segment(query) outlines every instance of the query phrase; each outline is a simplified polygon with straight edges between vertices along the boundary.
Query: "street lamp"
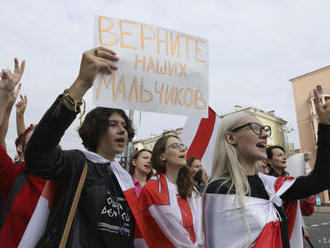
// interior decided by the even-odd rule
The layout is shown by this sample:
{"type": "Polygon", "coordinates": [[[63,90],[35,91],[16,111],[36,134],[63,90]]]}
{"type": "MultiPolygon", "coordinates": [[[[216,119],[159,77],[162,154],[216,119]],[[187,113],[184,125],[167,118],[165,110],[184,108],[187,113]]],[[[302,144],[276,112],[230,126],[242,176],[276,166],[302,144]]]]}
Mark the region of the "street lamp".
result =
{"type": "Polygon", "coordinates": [[[290,126],[281,126],[279,129],[279,131],[284,133],[285,141],[285,148],[287,155],[289,152],[288,137],[288,133],[290,133],[294,131],[294,130],[295,129],[290,126]]]}

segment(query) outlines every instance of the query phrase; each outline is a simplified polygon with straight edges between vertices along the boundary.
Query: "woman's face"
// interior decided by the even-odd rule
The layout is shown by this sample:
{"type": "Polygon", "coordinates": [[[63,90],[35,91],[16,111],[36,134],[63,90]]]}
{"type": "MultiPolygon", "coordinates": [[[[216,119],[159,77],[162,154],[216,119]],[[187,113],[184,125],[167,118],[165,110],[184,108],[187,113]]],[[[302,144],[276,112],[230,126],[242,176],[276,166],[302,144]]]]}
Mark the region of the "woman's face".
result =
{"type": "Polygon", "coordinates": [[[285,169],[287,167],[286,164],[286,158],[285,154],[282,150],[278,148],[275,148],[271,150],[273,155],[271,159],[269,159],[270,164],[274,167],[280,169],[285,169]]]}
{"type": "Polygon", "coordinates": [[[194,176],[201,168],[202,170],[202,165],[200,160],[199,159],[195,159],[192,163],[191,165],[191,169],[194,176]]]}
{"type": "Polygon", "coordinates": [[[169,137],[166,143],[165,150],[165,152],[161,154],[161,159],[166,161],[166,165],[169,166],[177,166],[181,168],[182,167],[186,165],[186,160],[187,150],[185,146],[181,141],[180,139],[173,137],[169,137]]]}
{"type": "MultiPolygon", "coordinates": [[[[257,161],[263,160],[267,158],[266,150],[268,134],[263,130],[261,134],[259,135],[254,132],[250,126],[247,126],[233,133],[233,139],[232,143],[236,149],[240,161],[245,161],[250,163],[254,163],[257,161]]],[[[262,124],[257,117],[251,115],[242,119],[238,126],[241,126],[248,123],[253,122],[257,123],[261,125],[262,124]]]]}
{"type": "Polygon", "coordinates": [[[151,160],[151,153],[147,151],[142,151],[137,158],[138,159],[134,159],[132,162],[135,167],[135,173],[139,173],[146,176],[150,173],[152,169],[151,160]]]}

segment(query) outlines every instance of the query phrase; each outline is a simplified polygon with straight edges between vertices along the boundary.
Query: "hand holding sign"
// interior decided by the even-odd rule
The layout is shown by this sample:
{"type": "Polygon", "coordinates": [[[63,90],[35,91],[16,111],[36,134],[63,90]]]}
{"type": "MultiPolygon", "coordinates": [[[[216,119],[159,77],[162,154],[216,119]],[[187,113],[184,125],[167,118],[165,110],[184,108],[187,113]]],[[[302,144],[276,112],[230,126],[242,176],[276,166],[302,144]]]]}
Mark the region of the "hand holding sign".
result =
{"type": "Polygon", "coordinates": [[[321,99],[321,96],[318,90],[316,89],[313,90],[315,101],[315,106],[320,122],[321,123],[330,125],[330,104],[329,100],[326,100],[325,103],[322,103],[320,97],[321,99]]]}
{"type": "Polygon", "coordinates": [[[111,74],[118,67],[113,63],[119,60],[115,52],[109,49],[102,47],[99,47],[92,49],[83,53],[79,74],[76,80],[69,90],[70,94],[73,99],[78,100],[82,99],[82,98],[89,88],[91,88],[98,73],[102,72],[106,74],[111,74]]]}

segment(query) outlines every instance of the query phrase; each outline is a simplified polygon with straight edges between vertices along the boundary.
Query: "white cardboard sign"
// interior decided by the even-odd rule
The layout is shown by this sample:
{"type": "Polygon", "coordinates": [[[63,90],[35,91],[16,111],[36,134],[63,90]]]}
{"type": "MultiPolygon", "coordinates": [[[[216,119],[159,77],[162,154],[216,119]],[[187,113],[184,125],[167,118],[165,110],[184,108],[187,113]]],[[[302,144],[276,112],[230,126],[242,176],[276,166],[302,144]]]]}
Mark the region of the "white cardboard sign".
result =
{"type": "Polygon", "coordinates": [[[198,115],[206,118],[208,114],[208,41],[201,38],[146,24],[109,17],[97,16],[95,20],[95,45],[106,47],[115,51],[120,58],[116,64],[119,68],[115,73],[108,75],[101,73],[97,78],[94,84],[93,99],[95,104],[100,106],[144,111],[159,112],[186,115],[198,115]]]}
{"type": "Polygon", "coordinates": [[[298,153],[289,157],[286,162],[287,166],[286,170],[289,174],[289,176],[296,177],[302,176],[305,175],[305,166],[304,153],[298,153]]]}

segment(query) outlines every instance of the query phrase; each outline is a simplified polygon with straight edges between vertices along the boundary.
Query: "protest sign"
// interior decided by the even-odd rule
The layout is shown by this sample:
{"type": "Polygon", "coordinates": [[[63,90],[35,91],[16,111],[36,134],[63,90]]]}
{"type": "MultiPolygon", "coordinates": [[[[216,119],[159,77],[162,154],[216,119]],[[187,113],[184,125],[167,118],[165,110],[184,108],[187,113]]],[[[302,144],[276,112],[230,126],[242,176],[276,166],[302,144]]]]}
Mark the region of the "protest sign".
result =
{"type": "Polygon", "coordinates": [[[208,110],[208,40],[193,36],[146,24],[109,17],[97,16],[95,20],[95,45],[106,47],[115,51],[120,58],[116,64],[119,68],[116,72],[109,75],[103,73],[99,74],[94,85],[93,96],[94,103],[99,106],[145,111],[187,115],[198,115],[207,118],[208,110]]]}

